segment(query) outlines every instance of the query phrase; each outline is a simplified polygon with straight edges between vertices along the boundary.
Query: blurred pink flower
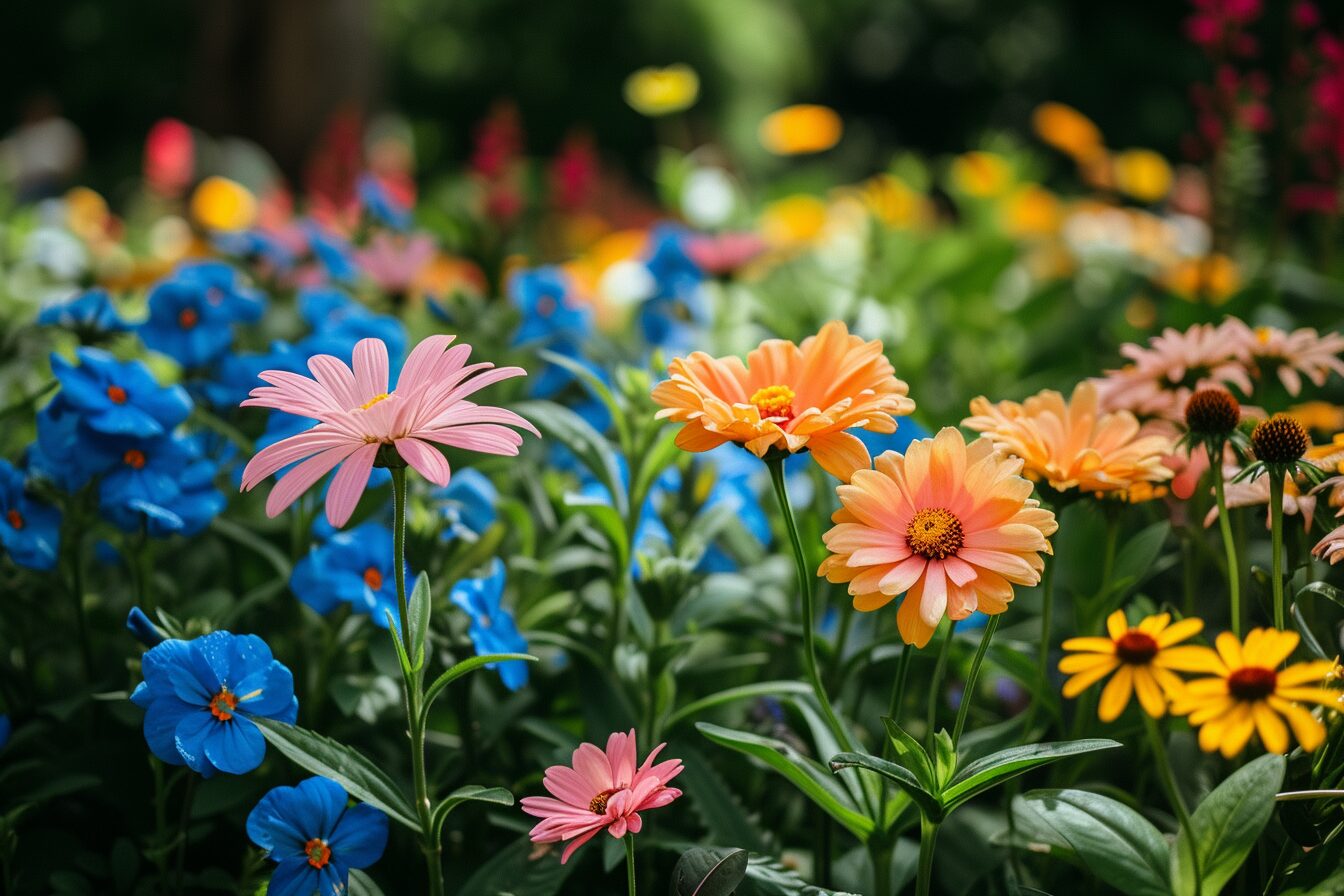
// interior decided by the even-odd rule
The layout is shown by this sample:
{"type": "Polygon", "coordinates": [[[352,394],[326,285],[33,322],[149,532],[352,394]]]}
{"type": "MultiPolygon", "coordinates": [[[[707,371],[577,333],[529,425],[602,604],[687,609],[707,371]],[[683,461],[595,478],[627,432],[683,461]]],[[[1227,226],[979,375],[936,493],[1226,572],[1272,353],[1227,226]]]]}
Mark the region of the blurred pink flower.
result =
{"type": "Polygon", "coordinates": [[[353,350],[353,370],[333,355],[316,355],[307,362],[313,378],[284,370],[267,370],[259,378],[272,385],[255,387],[243,406],[267,407],[320,421],[310,429],[262,449],[245,467],[241,488],[248,491],[281,468],[297,464],[276,483],[266,502],[267,515],[276,516],[332,469],[340,466],[327,493],[326,516],[337,528],[348,521],[365,488],[373,466],[384,446],[390,446],[405,463],[439,486],[447,485],[452,471],[435,444],[499,455],[516,455],[523,438],[507,426],[514,426],[539,435],[533,426],[515,412],[465,401],[466,396],[496,382],[525,374],[520,367],[493,368],[491,363],[465,364],[472,348],[464,343],[449,349],[454,336],[435,334],[418,343],[409,356],[394,388],[389,390],[389,364],[386,346],[380,339],[362,339],[353,350]]]}
{"type": "Polygon", "coordinates": [[[1328,532],[1312,549],[1312,554],[1318,558],[1327,560],[1333,565],[1344,559],[1344,524],[1328,532]]]}
{"type": "Polygon", "coordinates": [[[584,743],[573,753],[571,766],[557,765],[546,770],[543,784],[554,797],[526,797],[520,802],[523,812],[542,819],[530,832],[531,839],[537,843],[569,842],[561,856],[562,865],[581,846],[604,829],[618,840],[627,833],[638,834],[642,827],[641,811],[666,806],[681,795],[681,791],[665,785],[682,771],[681,760],[674,759],[652,764],[666,744],[659,744],[637,769],[636,733],[633,728],[628,734],[618,732],[610,735],[605,751],[590,743],[584,743]]]}
{"type": "Polygon", "coordinates": [[[1144,346],[1127,342],[1119,352],[1131,361],[1125,368],[1109,371],[1097,381],[1101,406],[1107,412],[1127,410],[1141,417],[1158,417],[1174,421],[1182,420],[1186,404],[1193,390],[1234,385],[1248,396],[1253,388],[1248,367],[1249,350],[1243,339],[1237,338],[1237,327],[1246,328],[1244,323],[1231,319],[1219,325],[1207,324],[1193,326],[1184,332],[1169,327],[1144,346]]]}
{"type": "Polygon", "coordinates": [[[355,250],[353,254],[356,263],[381,289],[390,294],[406,294],[436,254],[436,246],[433,237],[423,232],[404,237],[380,230],[373,235],[367,246],[355,250]]]}
{"type": "Polygon", "coordinates": [[[696,235],[686,239],[685,252],[697,266],[710,275],[727,275],[741,268],[765,251],[767,244],[758,234],[750,232],[731,232],[714,235],[696,235]]]}
{"type": "Polygon", "coordinates": [[[1344,336],[1332,332],[1322,336],[1313,328],[1300,328],[1290,332],[1278,328],[1265,326],[1252,328],[1239,320],[1229,319],[1225,327],[1244,347],[1251,360],[1259,364],[1264,374],[1274,373],[1291,396],[1300,395],[1304,377],[1317,387],[1323,386],[1331,371],[1344,377],[1344,361],[1339,356],[1344,350],[1344,336]]]}

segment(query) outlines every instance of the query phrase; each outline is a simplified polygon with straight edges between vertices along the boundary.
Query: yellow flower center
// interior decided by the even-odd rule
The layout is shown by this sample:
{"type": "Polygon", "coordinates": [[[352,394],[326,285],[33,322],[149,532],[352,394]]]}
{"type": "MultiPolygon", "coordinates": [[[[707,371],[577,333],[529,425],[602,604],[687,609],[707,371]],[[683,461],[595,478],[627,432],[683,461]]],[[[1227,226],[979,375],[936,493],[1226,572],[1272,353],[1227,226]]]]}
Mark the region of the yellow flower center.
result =
{"type": "Polygon", "coordinates": [[[779,417],[789,418],[793,416],[792,402],[795,397],[794,391],[785,385],[771,385],[757,390],[749,399],[750,403],[756,406],[762,418],[779,417]]]}
{"type": "Polygon", "coordinates": [[[373,406],[389,397],[389,393],[382,393],[359,406],[361,410],[367,410],[373,406]]]}
{"type": "Polygon", "coordinates": [[[964,535],[961,521],[950,511],[940,508],[924,508],[917,512],[907,527],[906,540],[911,551],[927,558],[940,560],[953,555],[962,547],[964,535]]]}
{"type": "Polygon", "coordinates": [[[1270,340],[1274,332],[1272,328],[1264,326],[1260,326],[1255,329],[1255,334],[1258,342],[1262,345],[1267,344],[1270,340]]]}
{"type": "Polygon", "coordinates": [[[609,789],[598,794],[590,801],[589,808],[594,814],[600,815],[604,815],[607,807],[608,802],[611,796],[618,792],[618,789],[609,789]]]}

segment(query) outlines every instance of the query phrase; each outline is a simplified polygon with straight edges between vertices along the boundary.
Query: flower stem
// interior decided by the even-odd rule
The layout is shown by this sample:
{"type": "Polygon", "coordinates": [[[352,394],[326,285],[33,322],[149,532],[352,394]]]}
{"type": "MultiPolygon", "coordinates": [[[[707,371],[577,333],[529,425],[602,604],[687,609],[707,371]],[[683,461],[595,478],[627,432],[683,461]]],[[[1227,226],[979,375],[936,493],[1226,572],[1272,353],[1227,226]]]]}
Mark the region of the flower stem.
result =
{"type": "Polygon", "coordinates": [[[1276,629],[1284,630],[1285,624],[1282,566],[1283,560],[1283,510],[1284,474],[1278,470],[1270,471],[1270,506],[1272,553],[1272,577],[1274,625],[1276,629]]]}
{"type": "Polygon", "coordinates": [[[635,896],[636,892],[636,881],[635,862],[634,839],[633,834],[627,833],[624,838],[627,872],[628,896],[635,896]]]}
{"type": "Polygon", "coordinates": [[[957,624],[955,620],[949,620],[949,626],[945,637],[940,648],[930,688],[927,715],[927,732],[931,751],[933,750],[934,740],[936,730],[937,710],[951,644],[957,624]]]}
{"type": "MultiPolygon", "coordinates": [[[[1153,750],[1161,783],[1168,800],[1177,816],[1179,825],[1185,830],[1190,845],[1196,842],[1188,808],[1176,785],[1165,743],[1155,719],[1145,713],[1143,717],[1149,740],[1153,750]]],[[[1199,896],[1201,887],[1201,874],[1196,853],[1193,847],[1189,856],[1195,879],[1195,896],[1199,896]]]]}
{"type": "Polygon", "coordinates": [[[985,628],[965,683],[952,736],[954,750],[958,743],[966,722],[974,695],[979,672],[987,650],[1001,618],[1001,614],[996,614],[991,616],[985,628]]]}
{"type": "Polygon", "coordinates": [[[934,851],[939,828],[939,824],[921,816],[920,831],[920,848],[918,864],[916,891],[917,896],[929,896],[931,889],[934,851]]]}
{"type": "Polygon", "coordinates": [[[802,600],[803,658],[807,676],[824,717],[840,745],[846,750],[854,749],[849,733],[839,720],[827,695],[819,674],[816,657],[814,628],[815,614],[813,584],[805,552],[788,496],[782,457],[766,461],[778,503],[794,553],[798,583],[802,600]]]}
{"type": "Polygon", "coordinates": [[[1240,639],[1242,632],[1241,598],[1239,580],[1239,563],[1225,496],[1225,484],[1220,461],[1222,452],[1220,447],[1217,452],[1219,458],[1215,459],[1215,449],[1210,445],[1206,447],[1214,480],[1214,488],[1221,536],[1226,556],[1226,564],[1229,589],[1231,626],[1233,633],[1240,639]]]}
{"type": "Polygon", "coordinates": [[[1052,627],[1052,619],[1054,564],[1053,557],[1047,556],[1043,558],[1044,565],[1041,576],[1042,605],[1040,642],[1038,653],[1038,667],[1041,675],[1042,691],[1047,690],[1049,679],[1049,671],[1048,667],[1052,627]]]}
{"type": "MultiPolygon", "coordinates": [[[[423,678],[419,671],[403,669],[403,683],[408,722],[416,811],[419,822],[422,847],[426,861],[430,896],[443,896],[444,890],[440,845],[433,829],[431,806],[425,759],[425,729],[422,722],[423,678]]],[[[391,467],[394,503],[394,570],[400,627],[400,632],[392,635],[401,639],[407,654],[414,661],[405,578],[405,541],[407,493],[406,472],[404,467],[391,467]]]]}

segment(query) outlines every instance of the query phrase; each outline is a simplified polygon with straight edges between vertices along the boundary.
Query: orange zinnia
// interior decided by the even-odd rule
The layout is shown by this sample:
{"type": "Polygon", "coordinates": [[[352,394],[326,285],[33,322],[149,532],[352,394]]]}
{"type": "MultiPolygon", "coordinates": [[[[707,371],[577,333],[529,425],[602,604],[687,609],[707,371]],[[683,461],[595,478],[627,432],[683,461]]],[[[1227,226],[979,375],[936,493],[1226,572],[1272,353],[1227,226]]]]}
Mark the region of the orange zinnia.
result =
{"type": "Polygon", "coordinates": [[[906,383],[896,378],[880,341],[867,341],[849,333],[843,321],[832,321],[799,345],[780,339],[767,340],[747,356],[746,363],[736,357],[714,358],[700,351],[670,362],[668,379],[655,386],[651,397],[663,407],[656,417],[686,424],[676,437],[677,446],[692,452],[706,451],[730,441],[740,443],[760,458],[772,451],[794,453],[809,450],[825,470],[847,482],[855,470],[870,466],[869,452],[859,438],[845,431],[857,428],[887,434],[897,429],[894,415],[907,415],[915,409],[906,383]]]}
{"type": "Polygon", "coordinates": [[[1139,421],[1127,410],[1101,414],[1096,386],[1088,381],[1079,384],[1066,404],[1061,392],[1046,390],[1020,404],[1009,400],[993,404],[982,396],[971,401],[972,416],[965,419],[962,424],[987,436],[999,449],[1023,459],[1028,478],[1047,481],[1056,491],[1074,488],[1089,492],[1128,490],[1141,483],[1161,482],[1171,477],[1171,471],[1162,464],[1162,458],[1173,451],[1172,440],[1162,435],[1141,435],[1139,421]]]}
{"type": "Polygon", "coordinates": [[[837,524],[823,536],[830,554],[818,571],[834,583],[846,583],[857,611],[879,610],[901,593],[906,595],[896,615],[902,640],[921,648],[927,644],[944,615],[959,621],[977,610],[991,615],[1004,612],[1013,597],[1013,585],[1038,585],[1044,562],[1039,554],[1052,551],[1046,537],[1057,530],[1055,516],[1031,498],[1033,484],[1018,475],[1023,462],[998,455],[989,439],[978,439],[968,446],[956,428],[946,427],[934,438],[912,442],[905,455],[888,451],[877,458],[875,469],[855,471],[850,484],[837,488],[842,506],[831,518],[837,524]]]}

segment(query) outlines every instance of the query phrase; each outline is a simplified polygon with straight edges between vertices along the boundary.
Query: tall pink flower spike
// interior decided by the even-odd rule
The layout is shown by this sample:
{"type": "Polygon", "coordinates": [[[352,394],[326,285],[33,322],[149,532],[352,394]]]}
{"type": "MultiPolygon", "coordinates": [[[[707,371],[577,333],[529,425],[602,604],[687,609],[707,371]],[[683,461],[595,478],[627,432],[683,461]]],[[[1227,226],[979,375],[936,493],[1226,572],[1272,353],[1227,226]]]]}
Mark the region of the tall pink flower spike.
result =
{"type": "Polygon", "coordinates": [[[266,513],[274,518],[335,467],[340,466],[327,493],[326,516],[336,528],[347,523],[364,491],[381,447],[390,445],[410,467],[438,486],[447,485],[452,471],[436,444],[497,455],[517,455],[523,437],[508,426],[517,427],[539,436],[534,426],[513,411],[468,402],[465,397],[498,381],[527,374],[519,367],[494,368],[491,363],[466,364],[472,347],[464,343],[448,348],[455,336],[435,335],[424,339],[411,351],[394,389],[389,389],[389,363],[386,345],[379,339],[364,338],[353,349],[353,370],[333,355],[316,355],[307,362],[313,377],[282,370],[264,370],[259,378],[270,385],[255,387],[242,405],[264,407],[319,420],[312,428],[260,450],[245,467],[241,490],[248,491],[285,466],[297,464],[275,484],[266,502],[266,513]]]}
{"type": "Polygon", "coordinates": [[[542,783],[554,797],[526,797],[520,802],[523,812],[542,819],[529,834],[534,843],[569,841],[561,856],[562,865],[580,847],[605,828],[617,840],[627,833],[638,834],[642,828],[641,811],[665,806],[681,796],[682,791],[665,785],[683,770],[680,759],[670,759],[655,765],[654,760],[666,745],[660,743],[637,768],[636,732],[632,728],[628,734],[618,732],[610,735],[605,751],[590,743],[584,743],[572,754],[572,766],[557,765],[547,769],[542,783]]]}

